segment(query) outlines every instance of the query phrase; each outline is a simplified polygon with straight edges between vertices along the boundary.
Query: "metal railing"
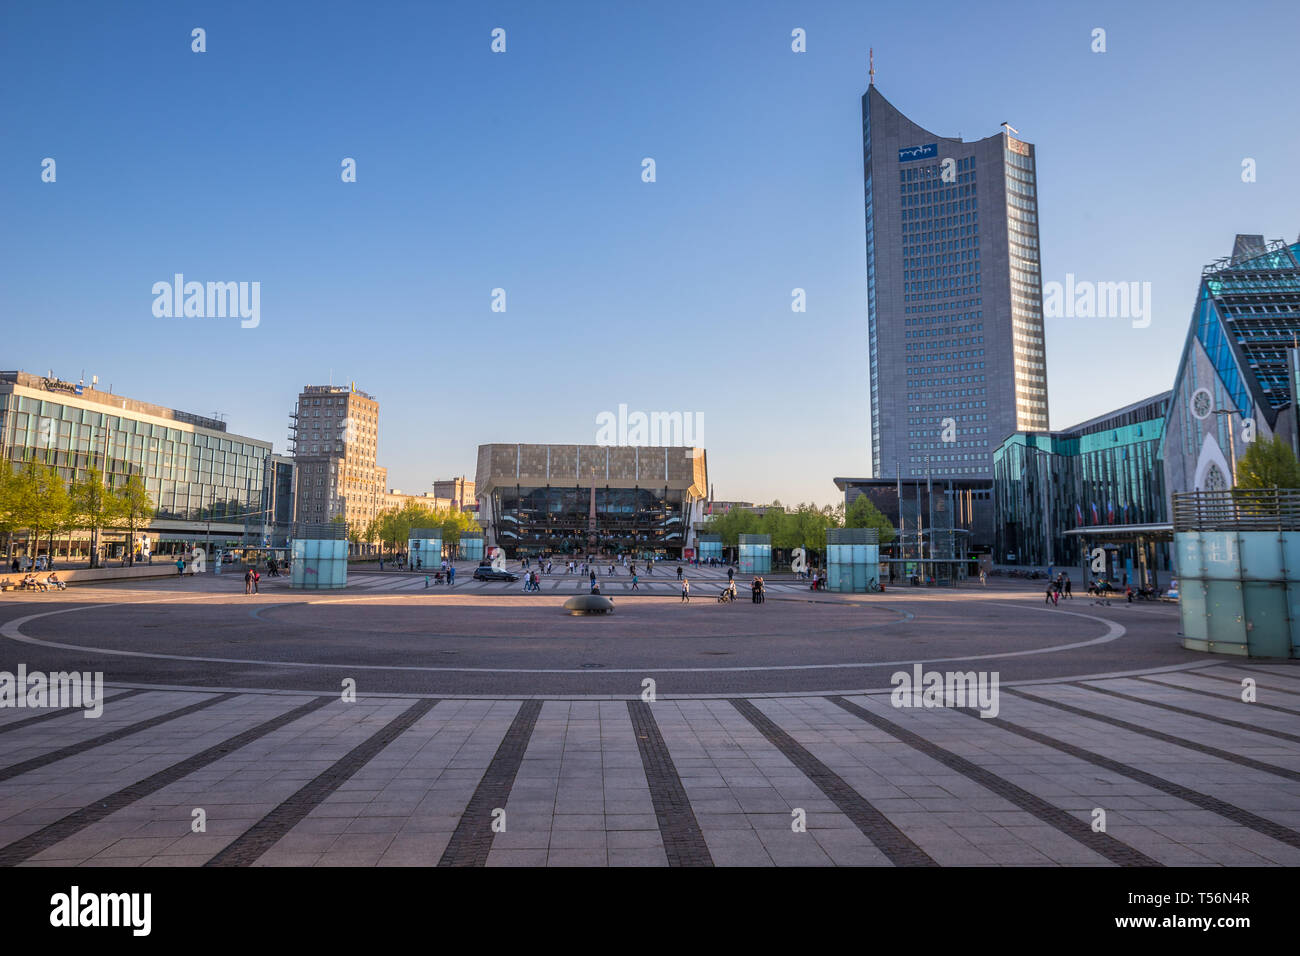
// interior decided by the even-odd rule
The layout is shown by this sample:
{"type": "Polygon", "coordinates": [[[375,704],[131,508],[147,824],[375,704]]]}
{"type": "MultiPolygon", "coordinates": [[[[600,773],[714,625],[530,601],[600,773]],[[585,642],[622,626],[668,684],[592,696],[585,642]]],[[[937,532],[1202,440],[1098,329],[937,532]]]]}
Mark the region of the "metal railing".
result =
{"type": "Polygon", "coordinates": [[[1193,492],[1172,495],[1174,532],[1187,531],[1226,530],[1300,531],[1300,489],[1234,489],[1230,490],[1193,492]]]}

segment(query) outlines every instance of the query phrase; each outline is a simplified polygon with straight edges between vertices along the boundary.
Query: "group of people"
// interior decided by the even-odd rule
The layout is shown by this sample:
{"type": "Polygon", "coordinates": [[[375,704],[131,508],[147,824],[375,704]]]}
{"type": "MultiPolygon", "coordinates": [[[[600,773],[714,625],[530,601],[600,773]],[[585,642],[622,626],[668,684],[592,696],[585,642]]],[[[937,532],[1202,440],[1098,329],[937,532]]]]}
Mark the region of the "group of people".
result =
{"type": "Polygon", "coordinates": [[[11,571],[17,573],[24,571],[30,572],[35,571],[39,572],[47,569],[47,564],[52,570],[52,563],[42,554],[33,559],[33,556],[27,555],[24,560],[17,557],[12,558],[11,571]]]}
{"type": "Polygon", "coordinates": [[[1068,574],[1061,572],[1046,586],[1045,603],[1056,606],[1062,597],[1072,598],[1071,581],[1068,574]]]}
{"type": "Polygon", "coordinates": [[[254,594],[259,593],[260,573],[254,568],[251,567],[247,569],[244,577],[245,589],[245,594],[254,594]]]}
{"type": "Polygon", "coordinates": [[[33,590],[46,591],[52,588],[59,590],[66,590],[67,584],[59,579],[56,572],[52,571],[46,577],[41,578],[34,572],[29,572],[15,584],[6,577],[0,586],[5,590],[33,590]]]}

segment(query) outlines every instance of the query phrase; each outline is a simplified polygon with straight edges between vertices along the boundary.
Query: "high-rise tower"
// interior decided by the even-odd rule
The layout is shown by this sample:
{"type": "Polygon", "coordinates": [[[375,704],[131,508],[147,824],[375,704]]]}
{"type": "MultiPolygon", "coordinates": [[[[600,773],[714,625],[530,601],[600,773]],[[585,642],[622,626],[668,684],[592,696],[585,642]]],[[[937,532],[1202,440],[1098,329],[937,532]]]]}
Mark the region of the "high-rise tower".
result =
{"type": "Polygon", "coordinates": [[[1049,428],[1037,214],[1035,148],[1004,123],[1000,133],[972,142],[938,136],[906,118],[871,85],[862,97],[873,477],[992,477],[992,452],[1011,432],[1049,428]]]}

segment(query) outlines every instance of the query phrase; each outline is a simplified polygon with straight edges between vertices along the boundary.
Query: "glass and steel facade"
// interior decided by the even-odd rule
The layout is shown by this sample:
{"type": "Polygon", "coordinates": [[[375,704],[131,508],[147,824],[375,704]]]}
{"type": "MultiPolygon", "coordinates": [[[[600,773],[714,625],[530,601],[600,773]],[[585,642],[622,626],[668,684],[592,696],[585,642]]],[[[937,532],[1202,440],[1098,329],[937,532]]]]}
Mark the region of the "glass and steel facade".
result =
{"type": "Polygon", "coordinates": [[[554,553],[583,553],[593,546],[602,551],[657,551],[680,553],[687,538],[687,503],[684,491],[665,488],[596,488],[594,492],[595,510],[594,529],[591,514],[592,488],[576,487],[539,487],[518,486],[492,489],[490,496],[496,542],[510,554],[543,552],[554,553]]]}
{"type": "Polygon", "coordinates": [[[1265,242],[1262,235],[1237,235],[1232,255],[1204,266],[1167,416],[1162,454],[1169,493],[1231,488],[1238,462],[1250,439],[1281,436],[1297,448],[1293,347],[1300,330],[1300,243],[1265,242]]]}
{"type": "Polygon", "coordinates": [[[873,477],[991,478],[993,449],[1002,437],[1016,430],[1045,429],[1048,424],[1034,146],[1005,132],[972,143],[938,136],[904,117],[871,85],[862,100],[873,477]]]}
{"type": "Polygon", "coordinates": [[[1300,491],[1271,489],[1260,491],[1206,491],[1173,495],[1174,532],[1183,646],[1191,650],[1264,658],[1300,658],[1300,491]]]}
{"type": "Polygon", "coordinates": [[[440,566],[442,558],[442,538],[440,529],[412,529],[408,544],[408,553],[407,562],[410,568],[417,570],[440,566]]]}
{"type": "MultiPolygon", "coordinates": [[[[1082,527],[1159,524],[1168,521],[1160,448],[1169,393],[1164,393],[1060,432],[1018,432],[1008,437],[994,454],[995,536],[994,559],[999,562],[1033,565],[1080,565],[1085,542],[1065,532],[1082,527]]],[[[1155,567],[1168,567],[1168,551],[1159,547],[1155,567]]]]}
{"type": "Polygon", "coordinates": [[[225,538],[261,535],[264,486],[271,443],[226,432],[224,422],[20,372],[0,372],[0,454],[13,463],[35,461],[55,467],[66,482],[84,478],[91,467],[106,473],[109,484],[119,486],[131,476],[140,477],[157,511],[148,531],[160,542],[192,540],[210,531],[225,538]]]}
{"type": "Polygon", "coordinates": [[[310,590],[332,590],[346,587],[347,571],[348,543],[346,539],[311,539],[293,538],[291,545],[292,557],[290,575],[291,588],[310,590]]]}
{"type": "Polygon", "coordinates": [[[742,575],[767,574],[771,572],[771,553],[772,549],[770,535],[762,534],[739,534],[738,539],[738,560],[739,570],[742,575]]]}
{"type": "Polygon", "coordinates": [[[482,533],[472,532],[461,532],[457,546],[456,555],[457,560],[482,562],[484,555],[484,539],[482,533]]]}
{"type": "Polygon", "coordinates": [[[710,560],[723,561],[723,543],[722,536],[717,534],[700,534],[699,539],[699,559],[707,564],[710,560]]]}
{"type": "Polygon", "coordinates": [[[844,528],[840,529],[827,529],[827,590],[845,593],[866,593],[872,583],[880,584],[880,551],[878,534],[874,529],[844,528]]]}

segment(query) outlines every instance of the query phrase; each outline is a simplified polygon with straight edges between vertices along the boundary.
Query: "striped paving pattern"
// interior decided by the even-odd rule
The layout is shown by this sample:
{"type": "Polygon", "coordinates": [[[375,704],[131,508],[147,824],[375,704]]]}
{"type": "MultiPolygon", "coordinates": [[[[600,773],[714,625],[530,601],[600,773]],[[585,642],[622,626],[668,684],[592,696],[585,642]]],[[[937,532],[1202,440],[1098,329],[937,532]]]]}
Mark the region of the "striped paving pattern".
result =
{"type": "Polygon", "coordinates": [[[996,718],[951,708],[895,708],[884,694],[672,700],[509,700],[364,697],[351,704],[329,695],[111,689],[102,718],[87,721],[80,712],[0,713],[0,865],[371,866],[1089,865],[1093,866],[1300,865],[1300,667],[1218,663],[1198,669],[1005,687],[996,718]],[[1255,680],[1257,702],[1241,701],[1242,680],[1255,680]]]}

